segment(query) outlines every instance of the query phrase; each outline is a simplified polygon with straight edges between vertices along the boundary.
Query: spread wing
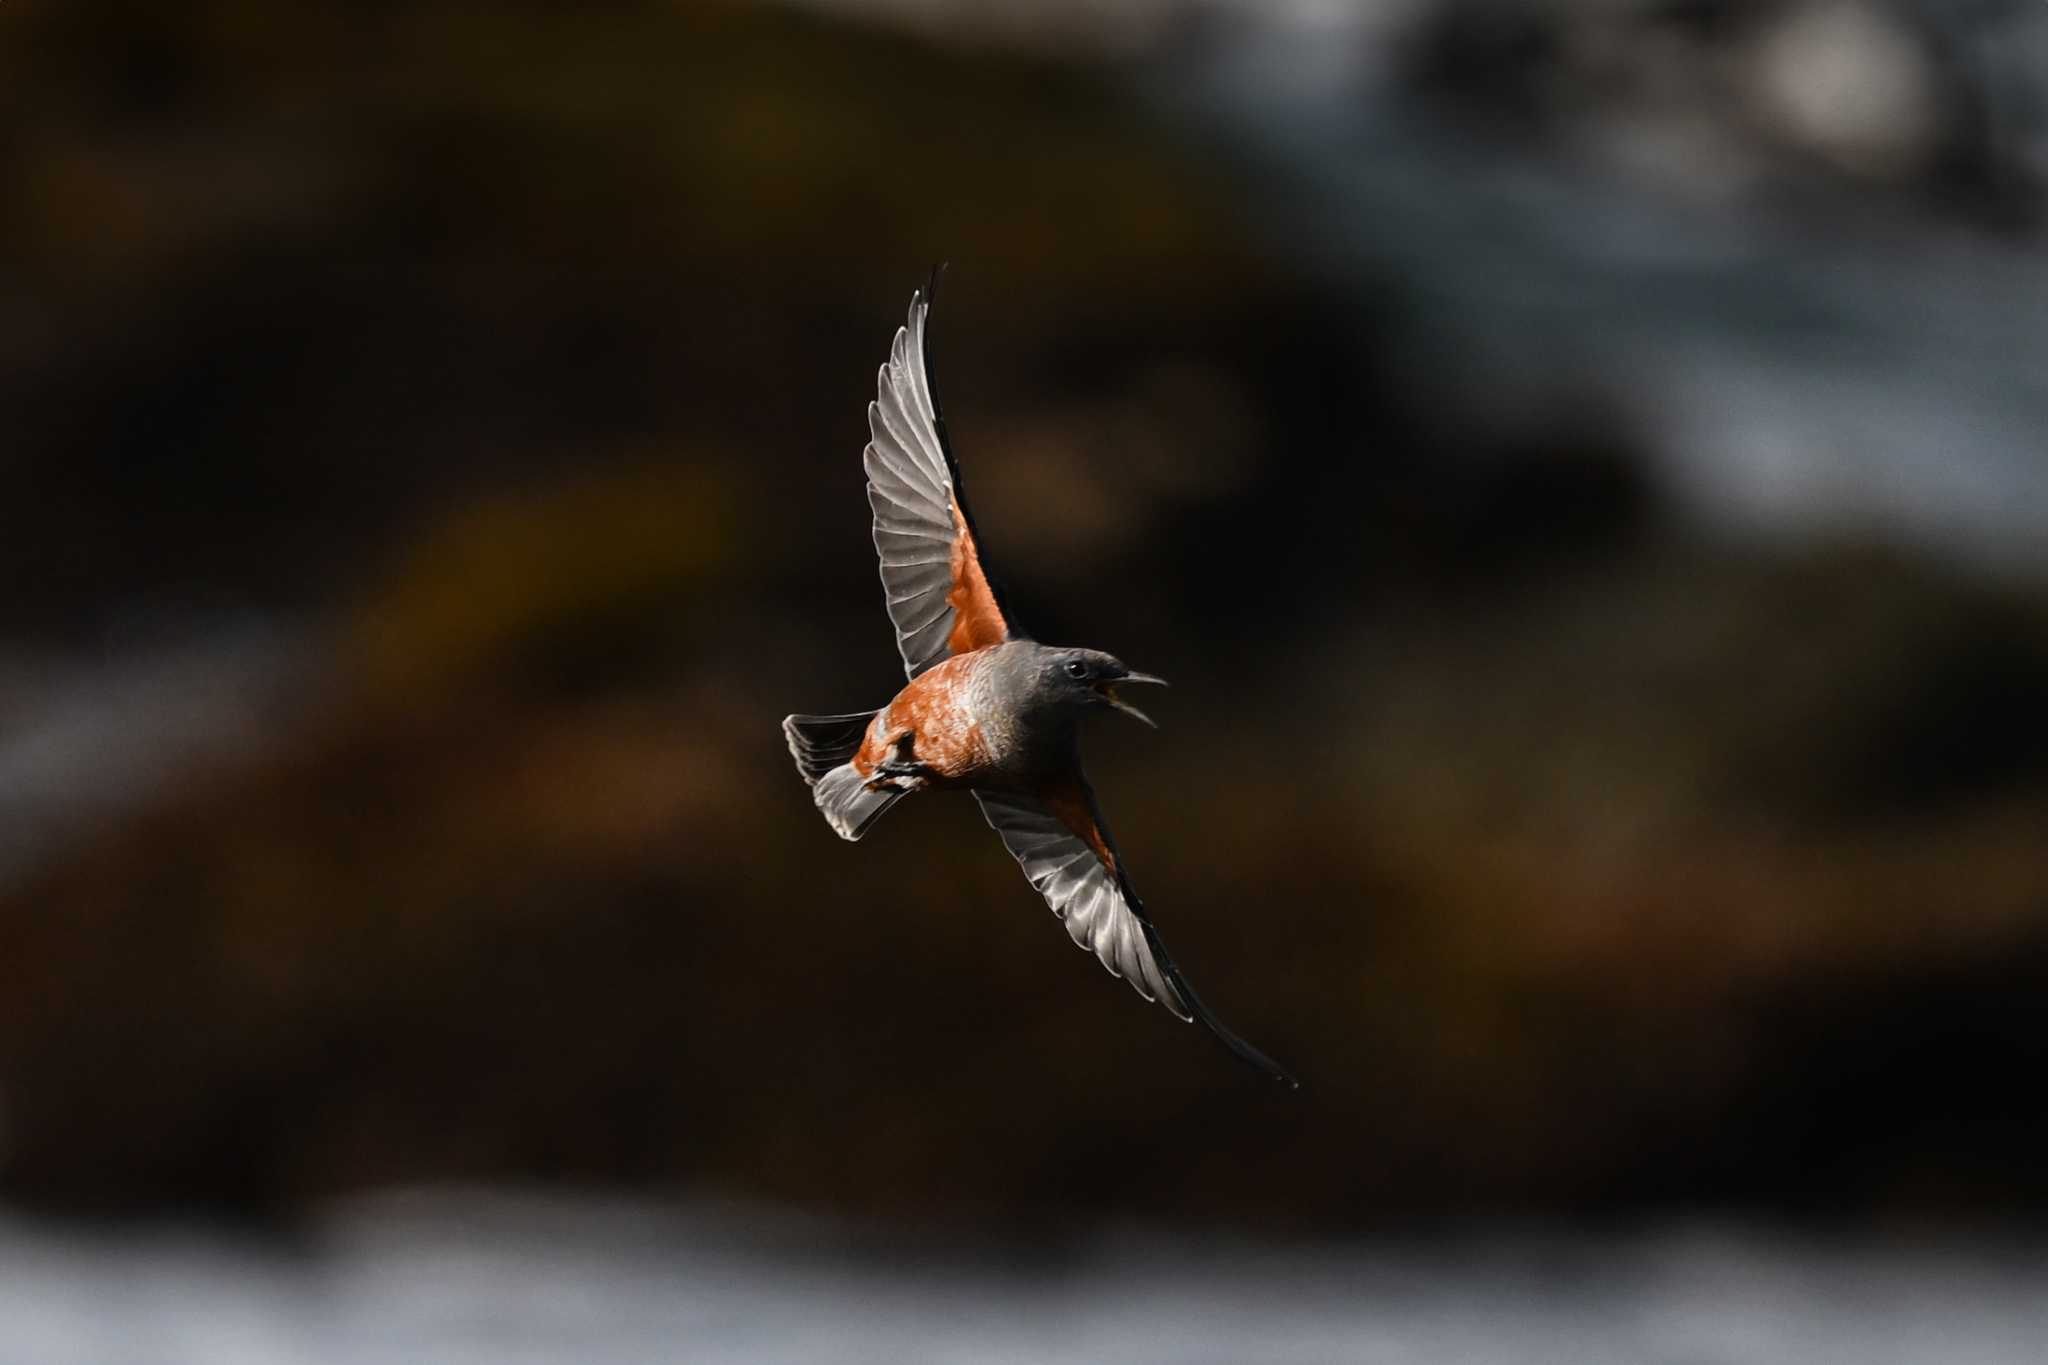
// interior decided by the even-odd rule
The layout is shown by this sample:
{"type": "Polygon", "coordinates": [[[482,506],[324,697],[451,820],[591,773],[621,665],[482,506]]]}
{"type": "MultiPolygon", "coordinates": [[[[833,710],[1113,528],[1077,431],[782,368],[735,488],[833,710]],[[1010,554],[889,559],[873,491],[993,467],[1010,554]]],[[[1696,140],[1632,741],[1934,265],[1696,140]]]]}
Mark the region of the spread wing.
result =
{"type": "Polygon", "coordinates": [[[1087,783],[1081,779],[1070,789],[1035,796],[980,790],[975,793],[987,820],[1078,945],[1093,952],[1110,972],[1130,982],[1146,999],[1162,1004],[1181,1019],[1198,1021],[1238,1057],[1293,1090],[1299,1083],[1267,1056],[1225,1027],[1198,999],[1173,962],[1135,894],[1087,783]]]}
{"type": "Polygon", "coordinates": [[[871,438],[864,455],[881,577],[907,674],[913,678],[945,658],[1006,640],[1013,634],[998,595],[983,572],[976,538],[934,390],[926,343],[927,293],[914,293],[907,324],[896,333],[888,362],[879,371],[877,400],[868,407],[871,438]]]}

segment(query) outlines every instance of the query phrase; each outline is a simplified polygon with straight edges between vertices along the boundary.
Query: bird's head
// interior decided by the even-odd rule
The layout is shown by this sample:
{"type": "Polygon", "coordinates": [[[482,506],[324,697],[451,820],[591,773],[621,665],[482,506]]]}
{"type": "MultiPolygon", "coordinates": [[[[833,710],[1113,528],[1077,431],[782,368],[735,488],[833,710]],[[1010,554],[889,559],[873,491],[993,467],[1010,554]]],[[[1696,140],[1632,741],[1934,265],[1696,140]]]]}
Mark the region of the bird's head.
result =
{"type": "Polygon", "coordinates": [[[1112,655],[1092,649],[1049,649],[1041,660],[1038,691],[1046,698],[1060,704],[1076,707],[1108,706],[1157,728],[1149,717],[1118,695],[1118,688],[1134,684],[1165,685],[1165,679],[1133,671],[1112,655]]]}

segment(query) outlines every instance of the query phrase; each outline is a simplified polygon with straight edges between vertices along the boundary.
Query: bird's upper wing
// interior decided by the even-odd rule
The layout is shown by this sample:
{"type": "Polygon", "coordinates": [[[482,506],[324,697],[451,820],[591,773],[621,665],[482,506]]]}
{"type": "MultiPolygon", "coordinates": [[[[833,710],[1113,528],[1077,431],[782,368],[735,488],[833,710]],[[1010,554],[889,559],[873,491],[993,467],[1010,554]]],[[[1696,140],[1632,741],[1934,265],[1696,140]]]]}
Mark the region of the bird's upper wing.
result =
{"type": "Polygon", "coordinates": [[[1035,796],[984,790],[975,791],[985,816],[1035,887],[1064,922],[1075,944],[1092,951],[1110,972],[1129,981],[1147,1000],[1157,1001],[1183,1020],[1197,1020],[1237,1056],[1291,1089],[1299,1083],[1271,1059],[1228,1029],[1201,1003],[1175,965],[1131,886],[1086,779],[1077,778],[1071,786],[1035,796]]]}
{"type": "Polygon", "coordinates": [[[871,438],[864,455],[882,581],[907,674],[913,678],[946,657],[1001,642],[1014,633],[997,594],[982,569],[976,537],[934,389],[926,345],[927,293],[914,293],[907,324],[896,333],[888,362],[879,371],[877,399],[868,409],[871,438]]]}

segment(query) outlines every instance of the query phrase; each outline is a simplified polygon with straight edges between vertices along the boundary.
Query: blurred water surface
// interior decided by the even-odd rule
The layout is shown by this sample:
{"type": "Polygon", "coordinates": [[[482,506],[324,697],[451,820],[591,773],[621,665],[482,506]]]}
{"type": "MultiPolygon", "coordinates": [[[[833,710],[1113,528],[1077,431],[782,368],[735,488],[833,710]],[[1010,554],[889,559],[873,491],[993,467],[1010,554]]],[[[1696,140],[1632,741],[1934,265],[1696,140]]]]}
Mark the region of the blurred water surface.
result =
{"type": "Polygon", "coordinates": [[[1116,1361],[1139,1365],[1322,1365],[1340,1361],[1596,1365],[1607,1362],[2013,1365],[2036,1360],[2048,1333],[2048,1249],[2037,1244],[1829,1243],[1719,1227],[1675,1227],[1623,1236],[1508,1234],[1281,1249],[1128,1229],[1060,1250],[968,1243],[731,1208],[684,1208],[447,1191],[389,1196],[331,1212],[292,1250],[187,1229],[115,1234],[0,1222],[0,1360],[28,1365],[367,1365],[402,1362],[747,1362],[1004,1365],[1116,1361]]]}

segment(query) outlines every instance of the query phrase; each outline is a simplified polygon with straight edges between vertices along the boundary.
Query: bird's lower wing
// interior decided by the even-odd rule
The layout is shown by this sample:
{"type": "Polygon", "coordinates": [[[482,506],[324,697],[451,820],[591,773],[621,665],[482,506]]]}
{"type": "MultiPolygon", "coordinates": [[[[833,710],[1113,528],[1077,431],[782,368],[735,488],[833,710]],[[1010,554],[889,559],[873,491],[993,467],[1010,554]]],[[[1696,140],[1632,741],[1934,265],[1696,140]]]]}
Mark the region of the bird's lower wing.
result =
{"type": "Polygon", "coordinates": [[[1272,1060],[1228,1029],[1200,1002],[1171,959],[1131,886],[1088,786],[1081,780],[1070,789],[1050,792],[1043,797],[1004,792],[976,791],[983,813],[1031,882],[1064,923],[1074,943],[1093,952],[1111,973],[1127,981],[1149,1001],[1157,1001],[1181,1019],[1198,1021],[1238,1057],[1292,1089],[1299,1083],[1272,1060]]]}

